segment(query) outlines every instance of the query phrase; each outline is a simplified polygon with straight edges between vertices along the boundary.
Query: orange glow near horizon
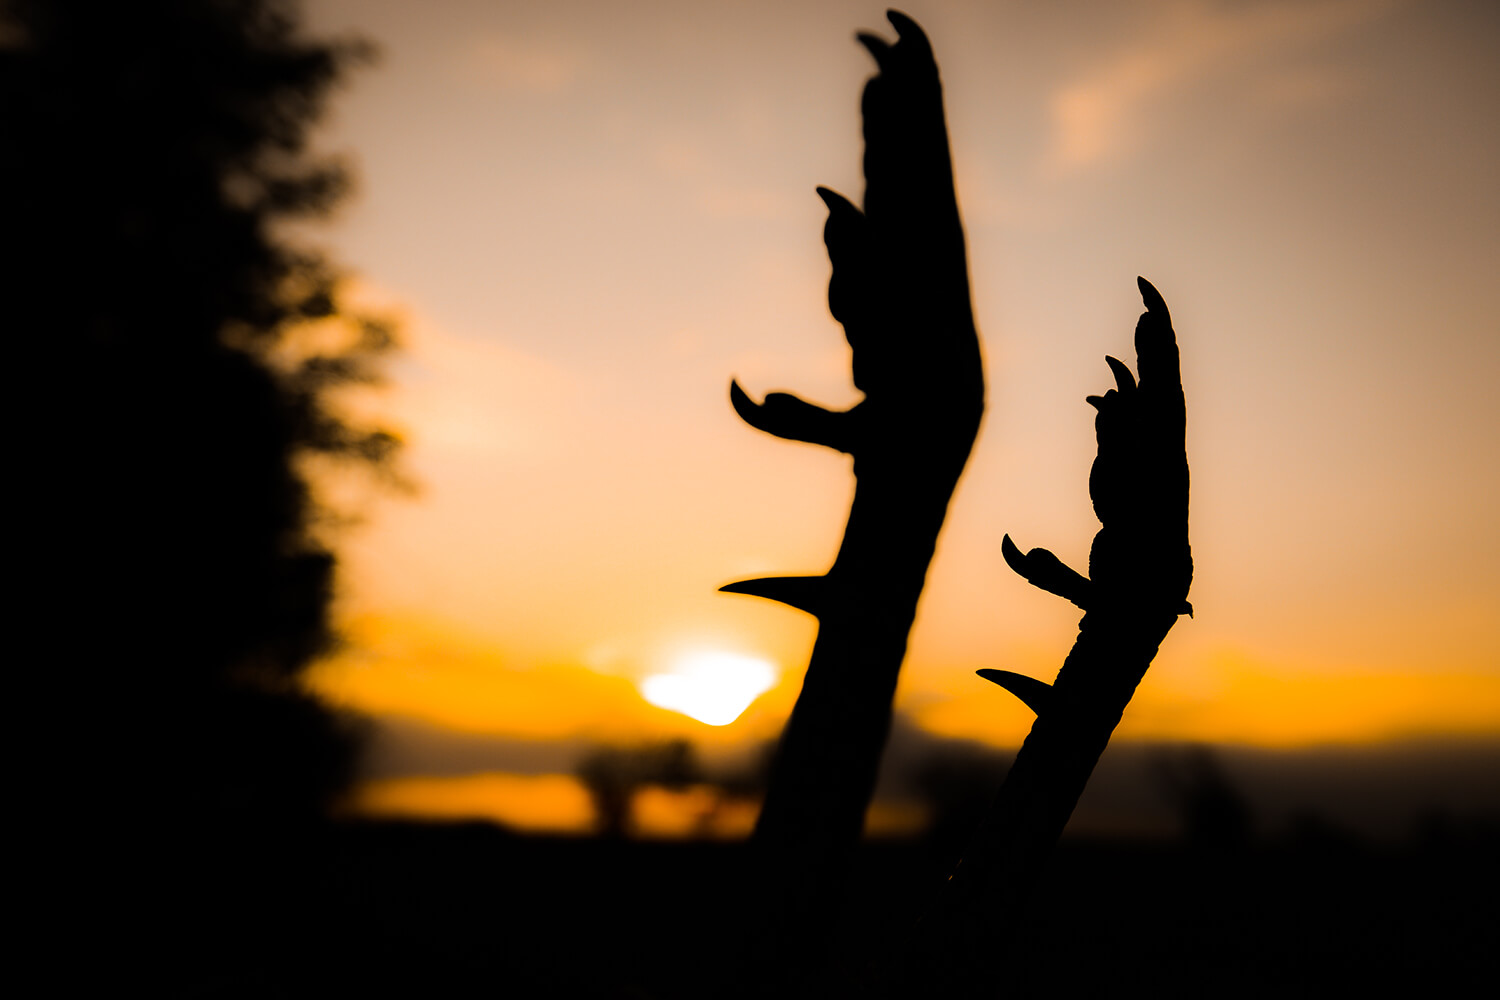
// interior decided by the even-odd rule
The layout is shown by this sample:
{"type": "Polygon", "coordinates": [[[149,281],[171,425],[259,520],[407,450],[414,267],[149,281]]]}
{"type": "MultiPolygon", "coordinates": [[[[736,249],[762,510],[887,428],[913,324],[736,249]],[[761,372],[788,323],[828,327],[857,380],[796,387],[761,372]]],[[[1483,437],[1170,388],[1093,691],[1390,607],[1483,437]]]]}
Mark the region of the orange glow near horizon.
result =
{"type": "Polygon", "coordinates": [[[383,818],[455,821],[486,820],[529,833],[586,833],[593,821],[593,809],[586,790],[572,775],[525,775],[485,773],[448,778],[403,778],[359,783],[343,807],[352,814],[383,818]]]}
{"type": "MultiPolygon", "coordinates": [[[[352,623],[350,650],[314,668],[311,686],[333,703],[372,716],[409,716],[446,730],[520,740],[580,739],[625,745],[666,738],[683,738],[710,747],[726,747],[774,737],[800,686],[800,672],[791,669],[730,724],[711,723],[653,705],[631,679],[577,665],[517,668],[495,647],[453,626],[430,620],[363,618],[352,623]]],[[[1480,671],[1414,675],[1399,672],[1278,667],[1233,654],[1218,654],[1185,668],[1175,660],[1148,673],[1117,733],[1119,738],[1152,741],[1218,742],[1264,747],[1370,744],[1391,739],[1494,736],[1500,713],[1500,676],[1480,671]]],[[[1002,748],[1017,746],[1030,724],[1030,712],[1013,699],[974,676],[927,670],[907,668],[896,708],[934,736],[975,741],[1002,748]]],[[[1048,663],[1039,657],[1031,673],[1049,681],[1048,663]]]]}
{"type": "Polygon", "coordinates": [[[711,724],[649,702],[631,677],[578,665],[517,665],[494,645],[453,625],[417,617],[362,616],[348,622],[346,651],[315,666],[308,677],[311,688],[335,705],[373,717],[398,716],[415,718],[430,725],[459,732],[536,741],[583,738],[598,743],[628,744],[662,738],[686,738],[698,743],[724,745],[772,737],[795,697],[797,680],[784,676],[754,700],[729,724],[711,724]]]}
{"type": "MultiPolygon", "coordinates": [[[[593,832],[595,816],[586,788],[575,776],[560,774],[528,775],[490,772],[459,776],[398,778],[367,781],[358,785],[344,807],[347,812],[368,817],[413,820],[468,821],[485,820],[530,833],[578,835],[593,832]]],[[[750,836],[759,810],[759,801],[726,798],[710,786],[700,785],[678,790],[646,785],[634,797],[631,810],[633,835],[648,839],[702,839],[739,840],[750,836]]],[[[872,837],[909,835],[922,829],[928,815],[918,803],[875,801],[867,816],[866,831],[872,837]]]]}
{"type": "MultiPolygon", "coordinates": [[[[1384,0],[977,5],[935,1],[910,10],[932,36],[942,71],[989,388],[988,413],[933,562],[897,696],[901,715],[931,735],[1013,748],[1031,725],[1026,709],[973,671],[996,666],[1051,680],[1074,638],[1078,611],[1012,576],[999,555],[1003,533],[1085,568],[1096,522],[1086,494],[1094,423],[1083,397],[1107,386],[1104,354],[1129,358],[1139,273],[1163,290],[1179,330],[1188,405],[1196,616],[1176,626],[1127,713],[1118,738],[1300,747],[1437,736],[1500,738],[1500,443],[1491,399],[1500,375],[1500,193],[1491,176],[1500,152],[1500,69],[1459,8],[1384,0]]],[[[321,145],[350,154],[361,180],[359,198],[317,241],[351,269],[351,299],[399,317],[403,347],[384,391],[351,396],[349,405],[402,429],[417,496],[369,504],[365,526],[339,540],[344,650],[313,670],[310,685],[336,703],[380,719],[414,720],[445,733],[556,746],[689,739],[706,755],[732,755],[776,736],[793,704],[816,629],[808,615],[715,589],[747,576],[822,572],[834,557],[854,484],[848,457],[774,440],[739,424],[726,399],[731,375],[754,394],[783,388],[836,408],[856,402],[844,336],[828,314],[819,183],[860,195],[859,90],[873,68],[851,35],[879,25],[879,8],[840,2],[787,6],[768,18],[759,4],[645,5],[624,22],[590,2],[403,5],[311,0],[315,28],[368,35],[385,50],[383,65],[354,79],[321,145]],[[641,686],[705,650],[768,663],[775,683],[722,727],[649,703],[641,686]]],[[[532,824],[566,813],[563,785],[495,778],[482,794],[434,775],[432,785],[386,785],[369,803],[441,816],[536,795],[532,824]]],[[[698,808],[686,800],[660,808],[659,830],[678,829],[698,808]]]]}

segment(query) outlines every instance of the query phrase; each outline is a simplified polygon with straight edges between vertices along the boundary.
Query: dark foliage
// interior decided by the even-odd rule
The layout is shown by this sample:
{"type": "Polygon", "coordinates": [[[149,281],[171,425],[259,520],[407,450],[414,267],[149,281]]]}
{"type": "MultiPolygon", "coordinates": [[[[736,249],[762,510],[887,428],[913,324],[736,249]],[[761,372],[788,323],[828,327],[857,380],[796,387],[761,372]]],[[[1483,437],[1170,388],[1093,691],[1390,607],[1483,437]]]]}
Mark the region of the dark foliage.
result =
{"type": "Polygon", "coordinates": [[[24,667],[26,703],[48,713],[35,789],[38,811],[72,831],[90,822],[103,834],[78,851],[78,860],[160,891],[201,877],[248,842],[263,845],[316,821],[350,774],[354,746],[348,727],[299,689],[299,673],[335,641],[328,619],[335,557],[318,535],[323,516],[310,492],[305,463],[318,456],[384,468],[397,442],[388,433],[356,429],[337,414],[329,391],[373,376],[373,362],[392,344],[389,328],[341,309],[335,270],[317,255],[296,248],[278,226],[327,214],[349,187],[345,170],[308,153],[307,134],[344,69],[367,55],[359,45],[310,43],[299,35],[294,6],[275,0],[7,0],[0,12],[0,181],[6,258],[0,288],[19,404],[13,417],[21,452],[21,570],[25,619],[41,645],[24,667]]]}
{"type": "Polygon", "coordinates": [[[381,465],[396,445],[389,433],[355,430],[330,409],[329,389],[372,376],[371,362],[391,344],[387,327],[341,313],[330,265],[277,235],[279,223],[326,214],[348,187],[344,169],[307,155],[306,136],[342,69],[365,54],[360,47],[301,41],[289,5],[267,0],[108,2],[49,0],[9,4],[0,63],[8,265],[4,278],[7,327],[29,377],[42,376],[25,425],[36,612],[71,624],[54,635],[44,682],[67,689],[70,710],[91,701],[89,730],[114,734],[112,771],[175,799],[212,773],[221,804],[253,784],[296,810],[321,800],[341,779],[327,761],[284,760],[280,740],[326,741],[294,686],[298,673],[334,640],[327,620],[334,557],[314,534],[319,514],[299,462],[316,453],[381,465]],[[303,344],[313,322],[334,345],[315,352],[303,344]],[[240,731],[242,718],[264,714],[276,723],[240,731]],[[241,738],[261,741],[263,753],[248,752],[241,738]]]}

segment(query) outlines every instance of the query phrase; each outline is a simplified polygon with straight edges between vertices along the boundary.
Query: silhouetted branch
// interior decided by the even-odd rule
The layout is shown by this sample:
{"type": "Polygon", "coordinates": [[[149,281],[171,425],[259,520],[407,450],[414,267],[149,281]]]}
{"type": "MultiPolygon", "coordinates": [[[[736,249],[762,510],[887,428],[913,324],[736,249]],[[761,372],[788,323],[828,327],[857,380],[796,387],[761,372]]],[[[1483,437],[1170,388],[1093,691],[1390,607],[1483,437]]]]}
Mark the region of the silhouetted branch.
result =
{"type": "Polygon", "coordinates": [[[1001,671],[979,672],[1017,695],[1039,714],[984,822],[947,885],[938,907],[919,927],[917,959],[910,971],[918,995],[993,994],[993,975],[1010,956],[1005,948],[1024,918],[1023,904],[1045,857],[1055,845],[1128,702],[1178,615],[1191,610],[1185,599],[1193,573],[1188,537],[1188,470],[1184,445],[1185,412],[1176,341],[1167,307],[1154,287],[1141,278],[1138,283],[1147,308],[1135,328],[1140,384],[1120,361],[1108,359],[1117,387],[1087,400],[1095,407],[1098,453],[1090,475],[1090,493],[1102,526],[1091,548],[1088,580],[1065,566],[1045,549],[1023,555],[1007,538],[1005,560],[1029,581],[1086,609],[1075,644],[1053,685],[1001,671]]]}
{"type": "Polygon", "coordinates": [[[853,381],[866,398],[848,412],[831,412],[784,393],[772,393],[758,406],[734,382],[730,400],[750,425],[783,438],[823,445],[853,455],[857,486],[841,548],[831,569],[823,577],[787,577],[738,582],[722,589],[781,601],[817,616],[820,626],[802,691],[782,738],[754,839],[769,864],[761,887],[772,902],[784,966],[795,967],[816,953],[850,849],[860,834],[890,722],[892,698],[915,610],[951,494],[966,463],[984,406],[983,372],[970,301],[964,238],[954,191],[938,73],[927,38],[909,17],[888,13],[900,37],[893,45],[870,35],[858,36],[880,67],[863,96],[866,190],[863,211],[834,191],[818,190],[830,210],[824,236],[833,268],[828,301],[853,350],[853,381]]]}

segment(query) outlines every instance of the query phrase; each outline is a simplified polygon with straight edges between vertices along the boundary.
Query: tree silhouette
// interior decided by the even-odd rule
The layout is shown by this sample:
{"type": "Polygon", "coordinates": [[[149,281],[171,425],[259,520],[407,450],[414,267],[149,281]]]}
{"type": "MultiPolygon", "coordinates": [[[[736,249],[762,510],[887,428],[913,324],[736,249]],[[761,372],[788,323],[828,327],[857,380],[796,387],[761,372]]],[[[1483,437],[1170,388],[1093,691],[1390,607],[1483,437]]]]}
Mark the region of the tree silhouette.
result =
{"type": "Polygon", "coordinates": [[[765,862],[758,889],[767,901],[777,964],[791,973],[816,959],[850,852],[860,833],[891,721],[891,703],[918,601],[952,493],[967,461],[984,407],[983,371],[970,301],[964,234],[956,203],[939,78],[929,41],[911,18],[893,10],[887,15],[900,36],[894,45],[868,33],[858,36],[880,69],[863,92],[866,188],[863,211],[833,191],[818,189],[830,212],[824,235],[833,268],[828,303],[852,347],[853,380],[865,399],[847,412],[831,412],[786,393],[772,393],[758,405],[732,382],[732,404],[746,423],[779,437],[830,447],[853,456],[856,490],[842,543],[831,570],[821,576],[748,580],[721,589],[777,600],[817,616],[820,625],[804,684],[782,737],[753,839],[765,862]]]}
{"type": "Polygon", "coordinates": [[[702,770],[692,746],[688,741],[680,739],[632,748],[599,747],[584,755],[575,772],[587,789],[595,809],[597,833],[606,839],[619,840],[631,832],[633,799],[646,784],[678,791],[702,779],[702,770]]]}
{"type": "Polygon", "coordinates": [[[338,385],[373,378],[375,361],[392,343],[388,327],[342,308],[336,269],[285,236],[286,223],[324,216],[349,188],[345,169],[308,153],[308,133],[343,70],[368,54],[359,44],[305,41],[292,3],[273,0],[8,0],[0,10],[0,163],[6,267],[0,271],[0,302],[13,364],[29,392],[14,420],[21,454],[21,571],[27,624],[45,647],[25,668],[26,703],[48,712],[46,747],[31,790],[54,829],[106,829],[69,863],[88,861],[92,877],[130,879],[126,892],[212,883],[242,844],[315,820],[350,773],[351,734],[298,685],[303,668],[335,641],[328,616],[335,559],[320,529],[326,520],[309,487],[307,462],[318,457],[383,468],[397,443],[388,432],[357,428],[340,416],[331,393],[338,385]]]}
{"type": "Polygon", "coordinates": [[[1153,773],[1160,790],[1179,816],[1182,840],[1194,849],[1231,852],[1244,849],[1250,841],[1254,828],[1254,816],[1247,798],[1231,779],[1217,755],[1208,746],[1196,746],[1178,754],[1163,752],[1156,755],[1152,761],[1153,773]]]}

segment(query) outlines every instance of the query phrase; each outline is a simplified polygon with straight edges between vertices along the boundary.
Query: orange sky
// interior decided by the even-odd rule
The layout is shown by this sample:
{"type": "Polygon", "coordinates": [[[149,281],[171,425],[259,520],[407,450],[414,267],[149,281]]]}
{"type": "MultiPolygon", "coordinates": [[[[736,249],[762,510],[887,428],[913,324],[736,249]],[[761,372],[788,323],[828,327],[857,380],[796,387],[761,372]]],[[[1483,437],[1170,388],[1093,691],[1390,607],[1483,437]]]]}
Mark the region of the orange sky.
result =
{"type": "MultiPolygon", "coordinates": [[[[1030,723],[1023,708],[972,673],[991,665],[1051,678],[1072,640],[1078,612],[1011,575],[999,556],[1004,532],[1082,567],[1096,524],[1087,498],[1093,415],[1082,398],[1108,385],[1103,354],[1129,355],[1139,273],[1163,290],[1179,330],[1188,403],[1196,616],[1175,628],[1122,726],[1122,736],[1293,745],[1500,731],[1499,446],[1492,396],[1500,378],[1499,16],[1490,5],[1356,0],[1179,3],[919,3],[906,8],[931,34],[942,71],[990,393],[990,410],[932,566],[897,704],[931,732],[1014,746],[1030,723]]],[[[852,33],[885,27],[880,6],[833,3],[611,4],[315,0],[308,8],[315,31],[370,36],[385,55],[344,94],[321,142],[356,165],[360,192],[334,224],[308,233],[354,273],[359,295],[402,318],[406,348],[375,407],[404,431],[418,498],[380,500],[346,542],[341,611],[353,637],[349,652],[317,673],[318,688],[345,705],[469,732],[527,739],[685,737],[719,747],[774,735],[791,704],[814,630],[810,619],[775,604],[714,593],[720,584],[761,572],[821,572],[835,553],[853,483],[846,457],[761,436],[738,422],[726,399],[731,374],[755,394],[783,388],[836,407],[855,401],[842,332],[827,314],[818,183],[860,194],[858,92],[872,69],[852,33]],[[733,725],[715,728],[645,703],[634,685],[693,651],[738,653],[773,663],[782,681],[733,725]]]]}

